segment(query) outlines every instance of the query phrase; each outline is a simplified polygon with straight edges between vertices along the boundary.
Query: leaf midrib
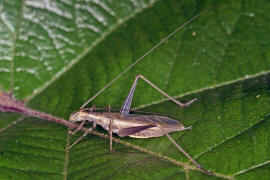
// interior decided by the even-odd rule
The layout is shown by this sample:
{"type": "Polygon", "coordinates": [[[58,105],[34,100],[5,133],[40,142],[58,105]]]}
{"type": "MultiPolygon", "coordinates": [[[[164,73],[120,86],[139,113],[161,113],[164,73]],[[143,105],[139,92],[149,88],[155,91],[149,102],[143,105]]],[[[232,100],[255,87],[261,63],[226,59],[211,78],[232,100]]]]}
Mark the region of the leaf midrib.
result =
{"type": "Polygon", "coordinates": [[[25,97],[24,100],[26,103],[28,102],[41,93],[48,87],[52,84],[58,79],[65,73],[67,72],[76,64],[81,60],[88,54],[97,46],[102,42],[119,27],[123,24],[127,22],[129,20],[133,18],[138,14],[144,11],[152,6],[157,2],[160,0],[158,0],[152,2],[147,5],[136,11],[134,11],[134,13],[122,19],[118,19],[118,20],[115,25],[111,26],[111,28],[109,28],[109,30],[104,33],[98,38],[87,48],[80,54],[78,56],[71,60],[69,64],[65,67],[56,73],[50,80],[46,82],[40,87],[32,91],[33,93],[25,97]]]}
{"type": "Polygon", "coordinates": [[[21,0],[21,6],[18,17],[17,16],[16,23],[17,21],[15,30],[13,34],[13,38],[12,55],[12,59],[10,67],[10,88],[9,92],[13,93],[14,85],[14,76],[15,68],[14,70],[15,66],[15,58],[16,54],[17,40],[19,35],[20,25],[22,20],[23,14],[23,10],[25,6],[25,0],[21,0]]]}

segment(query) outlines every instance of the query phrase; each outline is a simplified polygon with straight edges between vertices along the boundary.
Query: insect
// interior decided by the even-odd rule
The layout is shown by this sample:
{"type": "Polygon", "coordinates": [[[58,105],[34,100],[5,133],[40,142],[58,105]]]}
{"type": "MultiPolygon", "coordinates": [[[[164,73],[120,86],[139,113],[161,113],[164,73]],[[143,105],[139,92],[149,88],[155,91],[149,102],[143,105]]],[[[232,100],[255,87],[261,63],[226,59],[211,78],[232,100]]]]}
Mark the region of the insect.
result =
{"type": "Polygon", "coordinates": [[[67,148],[70,148],[77,144],[78,142],[98,125],[102,126],[106,130],[110,133],[110,151],[112,151],[112,133],[116,133],[118,136],[123,137],[128,136],[134,138],[149,138],[158,137],[166,135],[173,144],[199,169],[206,173],[211,174],[211,172],[205,169],[199,164],[183,149],[177,144],[169,134],[169,133],[177,131],[181,131],[191,129],[191,127],[185,127],[182,123],[178,121],[164,116],[148,115],[142,115],[130,114],[130,109],[133,97],[134,92],[139,79],[143,80],[166,97],[181,107],[187,107],[198,99],[193,99],[185,103],[181,103],[163,91],[145,77],[141,75],[136,76],[136,77],[128,95],[122,105],[121,109],[119,113],[112,112],[109,106],[109,112],[96,112],[94,107],[92,108],[84,108],[85,106],[115,81],[124,73],[159,46],[161,44],[171,37],[171,36],[193,20],[200,15],[206,12],[206,10],[194,16],[189,20],[170,34],[164,39],[162,40],[145,54],[128,67],[126,70],[121,73],[102,89],[85,103],[81,107],[79,111],[75,112],[70,115],[70,122],[81,122],[80,126],[71,134],[74,134],[82,128],[86,121],[92,122],[92,128],[90,128],[79,138],[71,145],[67,148]]]}

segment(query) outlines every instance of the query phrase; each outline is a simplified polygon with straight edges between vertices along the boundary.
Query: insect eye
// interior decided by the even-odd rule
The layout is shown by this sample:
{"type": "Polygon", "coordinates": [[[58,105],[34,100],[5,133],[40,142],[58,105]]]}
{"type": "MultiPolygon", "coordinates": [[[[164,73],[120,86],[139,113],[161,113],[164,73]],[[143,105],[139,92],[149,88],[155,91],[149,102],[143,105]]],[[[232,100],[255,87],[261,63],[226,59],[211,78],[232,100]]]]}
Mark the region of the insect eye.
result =
{"type": "Polygon", "coordinates": [[[78,112],[73,112],[70,116],[69,121],[75,122],[76,120],[77,114],[76,113],[78,112]]]}
{"type": "Polygon", "coordinates": [[[83,109],[78,110],[83,113],[86,113],[93,112],[93,109],[91,108],[87,108],[83,109]]]}

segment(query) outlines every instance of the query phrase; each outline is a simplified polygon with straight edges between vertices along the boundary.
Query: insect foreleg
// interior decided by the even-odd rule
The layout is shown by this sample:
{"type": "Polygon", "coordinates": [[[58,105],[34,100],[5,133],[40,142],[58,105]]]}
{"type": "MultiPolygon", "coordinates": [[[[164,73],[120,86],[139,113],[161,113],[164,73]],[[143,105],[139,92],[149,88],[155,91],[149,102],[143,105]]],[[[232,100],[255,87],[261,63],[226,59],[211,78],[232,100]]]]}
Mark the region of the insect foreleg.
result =
{"type": "Polygon", "coordinates": [[[82,122],[79,126],[75,131],[71,132],[72,135],[74,135],[82,128],[86,121],[85,119],[83,122],[82,120],[82,122]]]}
{"type": "Polygon", "coordinates": [[[95,129],[96,127],[96,123],[97,122],[93,121],[92,127],[88,129],[88,130],[84,132],[84,134],[77,139],[73,144],[66,148],[68,149],[72,148],[74,146],[84,137],[91,131],[95,129]]]}

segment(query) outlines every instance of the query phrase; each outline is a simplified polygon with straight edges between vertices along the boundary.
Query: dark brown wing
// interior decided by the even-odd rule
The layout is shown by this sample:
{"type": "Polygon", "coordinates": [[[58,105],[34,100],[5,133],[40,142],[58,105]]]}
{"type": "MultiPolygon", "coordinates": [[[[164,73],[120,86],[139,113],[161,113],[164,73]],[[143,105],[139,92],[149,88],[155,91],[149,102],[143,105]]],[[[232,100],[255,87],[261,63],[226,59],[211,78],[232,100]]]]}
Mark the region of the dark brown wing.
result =
{"type": "Polygon", "coordinates": [[[123,128],[119,130],[117,134],[118,134],[118,136],[122,137],[131,135],[142,131],[146,129],[151,128],[156,126],[156,124],[148,124],[150,125],[140,126],[133,127],[127,128],[123,128]]]}

